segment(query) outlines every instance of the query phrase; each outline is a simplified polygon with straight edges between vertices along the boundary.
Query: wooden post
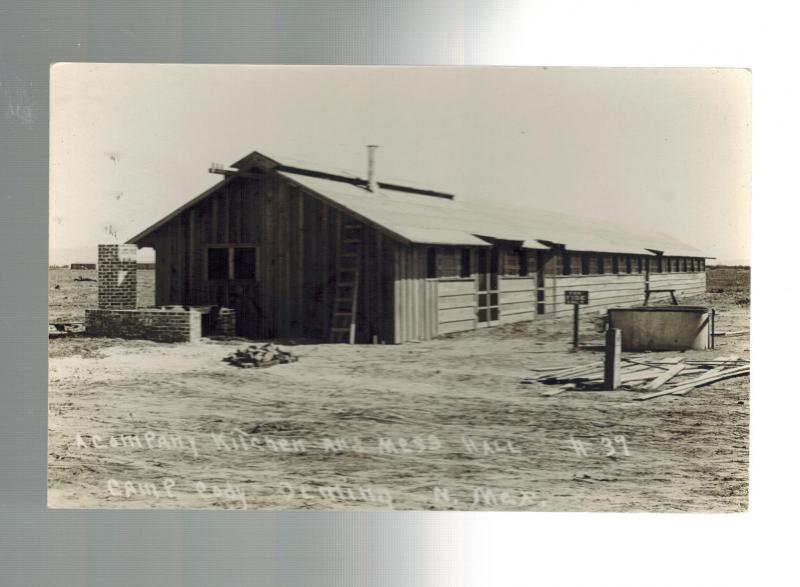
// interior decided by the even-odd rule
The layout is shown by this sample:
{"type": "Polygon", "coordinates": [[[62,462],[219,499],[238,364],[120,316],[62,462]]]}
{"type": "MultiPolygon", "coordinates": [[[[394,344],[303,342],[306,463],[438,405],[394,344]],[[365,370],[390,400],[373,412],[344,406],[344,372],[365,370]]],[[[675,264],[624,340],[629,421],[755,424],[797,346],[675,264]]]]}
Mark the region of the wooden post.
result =
{"type": "Polygon", "coordinates": [[[604,364],[604,390],[616,390],[620,384],[621,354],[621,330],[609,328],[606,332],[605,363],[604,364]]]}
{"type": "Polygon", "coordinates": [[[573,335],[573,352],[577,352],[579,347],[579,304],[573,304],[574,312],[573,335]]]}

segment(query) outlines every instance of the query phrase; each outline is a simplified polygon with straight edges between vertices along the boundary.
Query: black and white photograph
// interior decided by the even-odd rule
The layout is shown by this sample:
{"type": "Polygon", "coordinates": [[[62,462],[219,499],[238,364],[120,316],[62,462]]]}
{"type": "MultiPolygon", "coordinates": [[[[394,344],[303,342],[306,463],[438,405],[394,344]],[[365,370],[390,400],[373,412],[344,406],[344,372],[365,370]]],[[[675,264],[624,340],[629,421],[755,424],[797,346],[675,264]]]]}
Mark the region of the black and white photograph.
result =
{"type": "Polygon", "coordinates": [[[745,512],[749,499],[751,73],[745,69],[667,68],[265,66],[57,63],[50,70],[50,175],[48,309],[48,507],[89,509],[412,510],[575,512],[745,512]]]}

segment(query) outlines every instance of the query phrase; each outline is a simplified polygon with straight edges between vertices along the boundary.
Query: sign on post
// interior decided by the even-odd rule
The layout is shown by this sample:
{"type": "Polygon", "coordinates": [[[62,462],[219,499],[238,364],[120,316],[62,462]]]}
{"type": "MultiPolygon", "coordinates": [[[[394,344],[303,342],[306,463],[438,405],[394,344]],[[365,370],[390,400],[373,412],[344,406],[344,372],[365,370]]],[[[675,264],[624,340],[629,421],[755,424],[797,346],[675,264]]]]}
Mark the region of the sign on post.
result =
{"type": "Polygon", "coordinates": [[[588,305],[589,301],[589,292],[586,290],[574,290],[570,291],[565,291],[565,304],[582,305],[588,305]]]}
{"type": "Polygon", "coordinates": [[[565,303],[574,305],[573,341],[573,351],[577,351],[579,347],[579,309],[580,305],[589,305],[589,292],[586,290],[572,290],[570,291],[565,291],[565,303]]]}

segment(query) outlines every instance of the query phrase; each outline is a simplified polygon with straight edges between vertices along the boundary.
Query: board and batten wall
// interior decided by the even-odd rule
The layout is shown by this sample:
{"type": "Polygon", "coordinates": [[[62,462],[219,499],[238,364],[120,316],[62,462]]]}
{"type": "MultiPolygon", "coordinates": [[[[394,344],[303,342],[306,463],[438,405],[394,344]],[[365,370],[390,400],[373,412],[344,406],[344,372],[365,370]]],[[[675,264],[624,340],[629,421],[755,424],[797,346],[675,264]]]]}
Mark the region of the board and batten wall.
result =
{"type": "MultiPolygon", "coordinates": [[[[279,176],[267,173],[265,179],[235,178],[225,182],[210,195],[182,212],[136,244],[154,248],[156,252],[156,305],[220,305],[235,309],[238,335],[256,339],[304,337],[326,340],[330,329],[336,286],[335,272],[338,235],[344,224],[358,224],[358,220],[279,176]],[[244,280],[231,279],[209,280],[207,269],[209,247],[256,247],[256,278],[244,280]]],[[[363,225],[360,263],[357,341],[369,342],[374,338],[390,343],[393,339],[393,241],[372,227],[363,225]]]]}
{"type": "Polygon", "coordinates": [[[393,313],[394,317],[393,342],[398,343],[419,340],[426,340],[437,336],[437,310],[438,284],[436,280],[426,278],[426,248],[419,246],[395,243],[394,252],[394,272],[393,313]]]}

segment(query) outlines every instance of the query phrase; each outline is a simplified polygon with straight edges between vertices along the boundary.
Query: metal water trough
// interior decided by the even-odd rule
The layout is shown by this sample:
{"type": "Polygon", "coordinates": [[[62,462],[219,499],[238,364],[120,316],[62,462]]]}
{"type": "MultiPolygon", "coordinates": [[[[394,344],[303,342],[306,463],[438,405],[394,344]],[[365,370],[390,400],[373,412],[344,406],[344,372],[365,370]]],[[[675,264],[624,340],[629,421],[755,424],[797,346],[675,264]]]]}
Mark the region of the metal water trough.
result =
{"type": "Polygon", "coordinates": [[[714,320],[714,309],[700,306],[645,306],[628,308],[608,309],[609,328],[621,329],[621,345],[623,351],[658,351],[703,350],[713,348],[714,320]]]}

